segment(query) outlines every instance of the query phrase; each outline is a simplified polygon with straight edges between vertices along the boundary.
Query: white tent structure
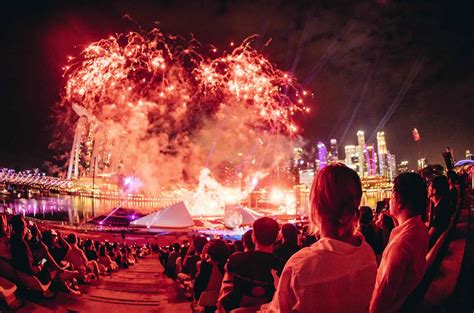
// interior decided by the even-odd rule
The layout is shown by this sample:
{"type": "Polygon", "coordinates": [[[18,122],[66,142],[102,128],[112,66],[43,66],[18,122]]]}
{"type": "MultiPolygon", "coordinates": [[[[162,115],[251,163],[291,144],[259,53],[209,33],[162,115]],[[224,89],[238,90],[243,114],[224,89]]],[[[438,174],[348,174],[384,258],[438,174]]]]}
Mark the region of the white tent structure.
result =
{"type": "Polygon", "coordinates": [[[264,215],[253,210],[249,208],[237,205],[238,206],[227,206],[225,210],[224,217],[224,225],[229,228],[233,229],[245,225],[252,225],[254,221],[261,217],[265,216],[264,215]]]}
{"type": "Polygon", "coordinates": [[[194,222],[185,204],[182,201],[163,208],[158,211],[145,216],[132,222],[131,225],[151,227],[172,228],[184,228],[194,226],[194,222]]]}

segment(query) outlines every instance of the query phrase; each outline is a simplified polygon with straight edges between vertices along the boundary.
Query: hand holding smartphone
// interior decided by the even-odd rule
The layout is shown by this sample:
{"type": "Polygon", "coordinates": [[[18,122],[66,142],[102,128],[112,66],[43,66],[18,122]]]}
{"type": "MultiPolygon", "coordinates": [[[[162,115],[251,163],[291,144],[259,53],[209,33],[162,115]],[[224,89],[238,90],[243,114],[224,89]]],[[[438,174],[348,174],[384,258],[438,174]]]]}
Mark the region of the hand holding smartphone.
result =
{"type": "Polygon", "coordinates": [[[44,257],[43,259],[39,261],[37,265],[39,266],[43,266],[47,261],[46,257],[45,259],[44,257]]]}

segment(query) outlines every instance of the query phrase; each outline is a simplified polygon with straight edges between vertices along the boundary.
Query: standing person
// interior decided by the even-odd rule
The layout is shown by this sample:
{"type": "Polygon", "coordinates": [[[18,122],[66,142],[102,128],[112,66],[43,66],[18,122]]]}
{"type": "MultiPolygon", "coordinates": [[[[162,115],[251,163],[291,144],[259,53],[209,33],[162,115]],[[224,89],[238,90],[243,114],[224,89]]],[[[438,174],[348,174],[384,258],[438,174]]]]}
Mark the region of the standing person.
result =
{"type": "Polygon", "coordinates": [[[374,216],[371,208],[367,206],[361,206],[359,210],[360,212],[359,221],[359,230],[364,236],[365,240],[373,249],[376,254],[382,253],[377,247],[376,240],[376,231],[375,224],[373,220],[374,216]]]}
{"type": "Polygon", "coordinates": [[[457,211],[456,210],[460,204],[460,187],[458,183],[459,177],[452,169],[447,172],[448,184],[449,182],[450,200],[451,206],[453,211],[457,211]]]}
{"type": "Polygon", "coordinates": [[[406,300],[409,295],[421,281],[424,275],[426,262],[425,258],[428,250],[428,231],[422,220],[422,215],[426,212],[427,202],[427,188],[426,184],[420,175],[415,173],[402,173],[395,178],[390,203],[390,214],[398,221],[398,226],[392,230],[388,245],[384,251],[380,265],[378,269],[375,288],[371,299],[370,312],[375,313],[382,312],[386,313],[398,311],[406,300]]]}
{"type": "Polygon", "coordinates": [[[252,238],[255,245],[255,251],[237,252],[231,255],[226,265],[226,273],[221,290],[221,295],[219,299],[219,310],[229,312],[240,307],[253,307],[257,308],[262,304],[270,301],[275,291],[272,270],[278,270],[278,260],[272,253],[272,247],[278,235],[279,230],[279,226],[277,222],[271,218],[267,217],[263,217],[256,220],[253,224],[252,238]]]}
{"type": "Polygon", "coordinates": [[[321,238],[309,247],[303,248],[289,259],[284,268],[274,298],[270,304],[261,308],[262,312],[321,312],[325,313],[340,312],[367,312],[376,277],[376,266],[375,255],[372,249],[355,230],[357,219],[357,211],[361,201],[362,191],[360,178],[356,172],[342,164],[331,164],[319,171],[313,182],[310,198],[310,221],[313,234],[318,229],[321,238]]]}
{"type": "Polygon", "coordinates": [[[450,195],[448,179],[444,176],[438,176],[434,178],[429,186],[428,192],[431,203],[429,231],[429,246],[432,247],[439,237],[449,226],[454,211],[450,202],[450,195]]]}

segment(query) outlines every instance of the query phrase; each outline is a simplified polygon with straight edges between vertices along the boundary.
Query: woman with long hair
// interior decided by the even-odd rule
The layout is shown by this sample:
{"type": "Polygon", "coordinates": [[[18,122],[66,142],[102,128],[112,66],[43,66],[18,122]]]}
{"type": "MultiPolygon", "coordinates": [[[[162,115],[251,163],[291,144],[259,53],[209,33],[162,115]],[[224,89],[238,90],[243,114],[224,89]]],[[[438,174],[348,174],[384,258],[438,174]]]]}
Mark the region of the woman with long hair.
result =
{"type": "Polygon", "coordinates": [[[311,231],[319,234],[320,238],[317,242],[308,247],[302,249],[291,257],[286,264],[281,275],[276,293],[271,303],[261,310],[265,312],[368,312],[370,300],[374,286],[377,268],[374,251],[356,231],[357,219],[357,211],[361,201],[362,192],[360,179],[356,172],[342,164],[331,164],[319,171],[313,182],[310,197],[310,221],[311,231]]]}

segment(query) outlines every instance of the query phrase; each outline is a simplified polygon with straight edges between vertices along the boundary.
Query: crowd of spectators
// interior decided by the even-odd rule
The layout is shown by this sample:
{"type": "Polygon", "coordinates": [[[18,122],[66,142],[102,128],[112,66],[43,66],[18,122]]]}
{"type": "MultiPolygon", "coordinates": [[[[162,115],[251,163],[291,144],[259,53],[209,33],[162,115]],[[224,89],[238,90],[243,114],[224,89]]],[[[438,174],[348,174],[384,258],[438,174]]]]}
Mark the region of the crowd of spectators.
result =
{"type": "Polygon", "coordinates": [[[311,205],[309,225],[301,227],[289,223],[280,225],[270,217],[264,217],[255,221],[252,228],[245,233],[240,240],[232,241],[202,236],[196,236],[187,241],[160,248],[160,260],[167,275],[192,287],[194,300],[204,312],[346,312],[397,312],[422,279],[425,272],[427,252],[442,232],[446,230],[461,198],[458,176],[453,172],[448,172],[448,176],[439,176],[428,181],[416,173],[401,173],[394,181],[391,198],[380,201],[375,209],[360,205],[362,193],[360,180],[356,172],[341,164],[327,166],[317,174],[313,183],[310,199],[311,205]]]}
{"type": "Polygon", "coordinates": [[[288,223],[281,225],[270,217],[259,218],[253,223],[253,227],[244,233],[240,240],[233,241],[204,235],[194,236],[182,242],[160,247],[140,246],[80,239],[74,232],[65,236],[61,232],[51,229],[40,231],[36,224],[27,221],[20,215],[1,215],[0,249],[1,261],[10,263],[15,269],[36,278],[42,284],[53,283],[51,290],[61,290],[74,294],[80,294],[79,284],[94,284],[104,275],[108,275],[119,268],[128,268],[153,249],[159,252],[159,259],[166,274],[188,288],[197,305],[205,312],[345,312],[397,312],[422,279],[426,269],[426,255],[430,248],[447,228],[463,197],[461,179],[453,172],[435,177],[428,181],[416,173],[403,173],[395,178],[390,199],[381,200],[374,209],[360,205],[362,194],[361,181],[356,172],[341,164],[330,164],[317,173],[311,189],[309,224],[304,226],[288,223]]]}
{"type": "MultiPolygon", "coordinates": [[[[151,253],[151,245],[139,245],[120,242],[97,241],[89,239],[83,240],[74,233],[65,236],[58,230],[50,229],[40,230],[36,223],[26,219],[21,215],[9,215],[2,213],[0,217],[1,226],[0,235],[0,277],[13,277],[8,269],[12,269],[26,275],[37,282],[39,287],[44,287],[45,291],[42,296],[47,298],[54,297],[55,293],[59,291],[77,295],[81,295],[80,284],[97,284],[103,275],[108,275],[120,268],[127,268],[135,264],[142,257],[151,253]]],[[[13,308],[20,306],[22,301],[15,299],[8,299],[7,303],[13,308]]],[[[22,281],[11,282],[21,285],[22,281]]]]}

